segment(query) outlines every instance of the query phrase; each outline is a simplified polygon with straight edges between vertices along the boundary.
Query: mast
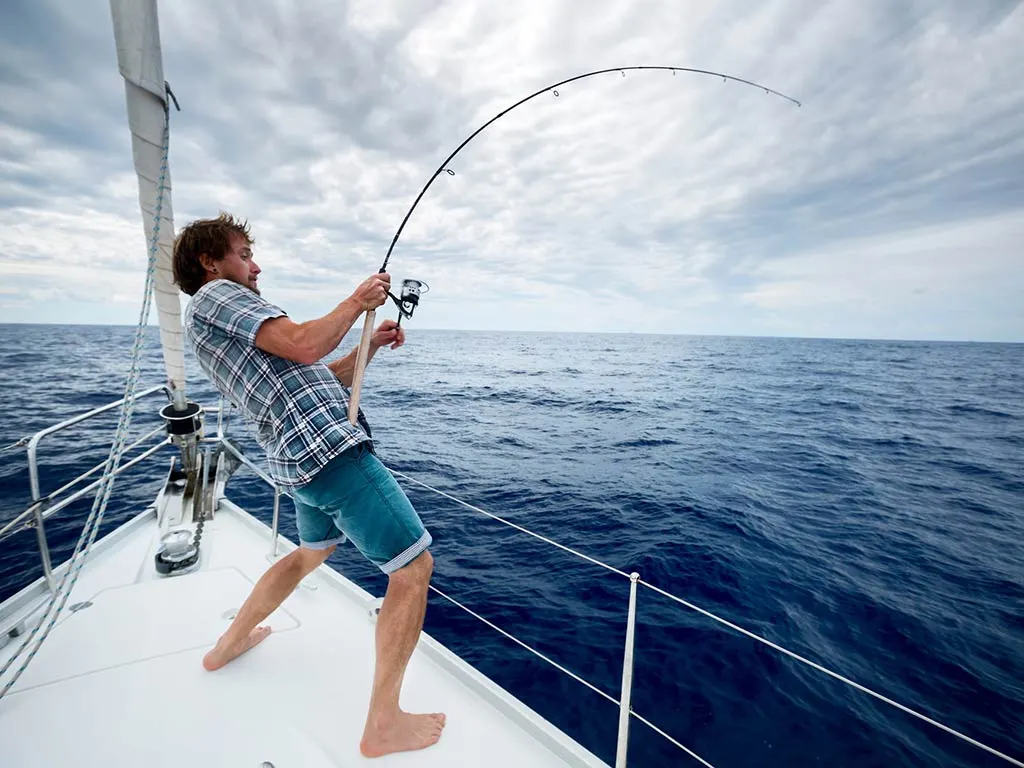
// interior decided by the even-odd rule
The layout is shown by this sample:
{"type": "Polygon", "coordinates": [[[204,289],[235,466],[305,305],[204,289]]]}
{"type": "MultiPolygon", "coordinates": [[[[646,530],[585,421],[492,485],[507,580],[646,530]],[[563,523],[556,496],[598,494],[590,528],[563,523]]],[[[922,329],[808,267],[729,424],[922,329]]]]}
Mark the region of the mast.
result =
{"type": "MultiPolygon", "coordinates": [[[[183,337],[179,291],[173,280],[172,262],[174,231],[170,171],[165,165],[169,126],[168,89],[163,73],[156,0],[110,0],[119,69],[125,81],[127,113],[131,133],[133,160],[138,180],[143,229],[150,248],[159,198],[160,227],[157,235],[153,289],[158,311],[161,345],[172,402],[161,410],[171,440],[181,450],[181,466],[190,479],[190,487],[195,487],[201,465],[198,451],[202,427],[202,408],[186,399],[183,337]]],[[[202,520],[202,504],[197,507],[197,519],[202,520]]]]}
{"type": "MultiPolygon", "coordinates": [[[[143,228],[147,241],[153,231],[154,214],[163,159],[166,122],[168,118],[167,89],[163,73],[156,0],[110,0],[119,69],[125,83],[127,110],[132,141],[133,160],[138,179],[143,228]]],[[[173,281],[172,262],[174,230],[170,174],[168,169],[164,175],[164,184],[154,286],[166,375],[175,405],[180,409],[185,407],[185,373],[179,290],[173,281]]]]}

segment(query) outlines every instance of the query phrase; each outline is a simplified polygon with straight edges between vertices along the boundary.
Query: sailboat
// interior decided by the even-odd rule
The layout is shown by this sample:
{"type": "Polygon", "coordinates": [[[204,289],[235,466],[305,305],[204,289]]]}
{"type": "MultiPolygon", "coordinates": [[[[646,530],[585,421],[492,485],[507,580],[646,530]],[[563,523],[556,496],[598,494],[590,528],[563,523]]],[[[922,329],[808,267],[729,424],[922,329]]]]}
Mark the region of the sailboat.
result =
{"type": "MultiPolygon", "coordinates": [[[[349,766],[365,762],[358,749],[371,682],[374,627],[380,600],[325,564],[311,574],[269,619],[274,641],[211,675],[200,664],[267,566],[296,547],[277,532],[283,490],[233,441],[225,406],[188,400],[179,293],[172,280],[171,257],[174,228],[168,155],[172,94],[163,77],[156,0],[110,0],[119,67],[123,77],[142,217],[149,247],[146,289],[124,398],[45,428],[24,440],[33,503],[0,529],[0,542],[13,531],[34,527],[44,574],[0,605],[0,760],[5,768],[36,766],[262,766],[266,768],[349,766]],[[41,489],[38,450],[51,437],[113,411],[120,413],[118,431],[107,460],[57,490],[41,489]],[[99,539],[99,524],[118,475],[137,465],[162,481],[154,498],[118,529],[99,539]],[[97,497],[73,554],[57,566],[51,562],[45,521],[95,490],[97,497]],[[274,497],[272,525],[266,525],[229,497],[228,482],[243,464],[271,487],[274,497]],[[138,357],[152,299],[156,301],[166,382],[139,389],[138,357]],[[132,412],[141,407],[160,411],[163,423],[128,443],[132,412]]],[[[407,672],[402,705],[413,710],[442,709],[449,720],[440,742],[424,750],[381,758],[386,765],[598,768],[604,761],[429,635],[422,635],[407,672]]],[[[454,501],[621,576],[626,589],[621,688],[617,697],[599,689],[471,611],[475,617],[618,706],[615,768],[627,766],[630,726],[638,720],[678,748],[678,764],[712,765],[631,708],[632,668],[637,588],[646,587],[701,615],[1017,766],[1024,763],[642,580],[459,500],[454,501]]],[[[397,471],[406,481],[453,498],[397,471]]]]}
{"type": "MultiPolygon", "coordinates": [[[[152,256],[149,273],[158,313],[167,383],[127,393],[126,398],[41,431],[27,445],[34,504],[6,527],[35,524],[45,574],[0,605],[0,664],[6,665],[5,684],[17,676],[0,703],[0,740],[3,766],[345,766],[364,761],[357,749],[369,693],[374,627],[379,600],[327,566],[313,573],[267,622],[274,628],[275,653],[238,661],[212,675],[200,663],[269,563],[295,548],[275,531],[282,492],[275,486],[274,527],[268,527],[231,500],[225,489],[231,472],[244,462],[273,485],[261,468],[232,444],[219,408],[191,403],[187,397],[179,292],[170,272],[174,227],[167,153],[171,94],[164,80],[155,0],[111,0],[119,67],[124,80],[141,209],[152,256]],[[103,464],[103,477],[59,495],[39,487],[37,449],[47,438],[114,409],[162,407],[165,425],[120,450],[139,453],[129,460],[103,464]],[[44,521],[93,488],[101,493],[118,473],[142,463],[165,480],[155,498],[129,521],[101,539],[85,543],[70,561],[51,565],[44,521]]],[[[602,761],[432,638],[423,634],[407,674],[404,706],[443,708],[451,723],[439,744],[416,754],[417,766],[602,766],[602,761]]]]}

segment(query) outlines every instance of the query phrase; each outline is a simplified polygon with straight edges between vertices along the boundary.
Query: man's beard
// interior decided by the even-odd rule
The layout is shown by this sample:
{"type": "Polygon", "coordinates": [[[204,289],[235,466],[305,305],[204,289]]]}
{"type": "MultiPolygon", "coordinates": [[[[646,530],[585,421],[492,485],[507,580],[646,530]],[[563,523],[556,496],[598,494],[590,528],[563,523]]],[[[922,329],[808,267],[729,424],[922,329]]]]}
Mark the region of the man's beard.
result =
{"type": "Polygon", "coordinates": [[[243,281],[234,281],[252,291],[257,295],[261,295],[258,287],[250,280],[243,281]]]}

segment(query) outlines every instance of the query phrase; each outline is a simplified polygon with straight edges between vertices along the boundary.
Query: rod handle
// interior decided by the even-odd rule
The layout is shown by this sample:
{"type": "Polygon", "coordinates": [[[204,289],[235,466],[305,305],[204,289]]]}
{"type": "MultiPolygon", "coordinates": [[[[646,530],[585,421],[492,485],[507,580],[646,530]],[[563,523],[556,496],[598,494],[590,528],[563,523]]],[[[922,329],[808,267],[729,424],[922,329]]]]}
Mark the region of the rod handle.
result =
{"type": "Polygon", "coordinates": [[[361,339],[357,355],[349,403],[348,417],[351,424],[356,426],[361,391],[368,355],[370,342],[375,322],[375,310],[370,310],[366,312],[361,339]]]}

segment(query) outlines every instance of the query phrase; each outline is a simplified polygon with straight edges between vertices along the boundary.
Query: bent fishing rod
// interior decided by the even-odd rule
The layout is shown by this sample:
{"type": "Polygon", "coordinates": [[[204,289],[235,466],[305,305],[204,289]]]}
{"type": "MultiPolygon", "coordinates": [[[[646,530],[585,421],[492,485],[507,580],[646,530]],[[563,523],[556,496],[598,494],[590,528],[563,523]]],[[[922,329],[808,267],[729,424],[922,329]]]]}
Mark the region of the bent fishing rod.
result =
{"type": "MultiPolygon", "coordinates": [[[[449,168],[449,164],[471,141],[492,124],[513,110],[537,97],[549,92],[556,98],[560,97],[558,88],[573,82],[597,76],[618,73],[625,79],[627,71],[667,71],[674,76],[680,72],[719,77],[725,82],[731,81],[763,90],[765,94],[783,98],[800,108],[801,102],[785,94],[755,82],[715,71],[685,67],[639,65],[601,69],[574,76],[541,88],[504,109],[479,127],[451,152],[434,172],[419,193],[406,213],[390,244],[379,272],[385,272],[395,247],[410,217],[425,194],[437,178],[443,173],[454,176],[456,172],[449,168]]],[[[350,423],[356,424],[361,390],[375,318],[375,310],[367,310],[354,371],[348,415],[350,423]]],[[[399,309],[399,325],[403,317],[410,317],[427,285],[417,280],[405,280],[400,298],[388,293],[399,309]]]]}

